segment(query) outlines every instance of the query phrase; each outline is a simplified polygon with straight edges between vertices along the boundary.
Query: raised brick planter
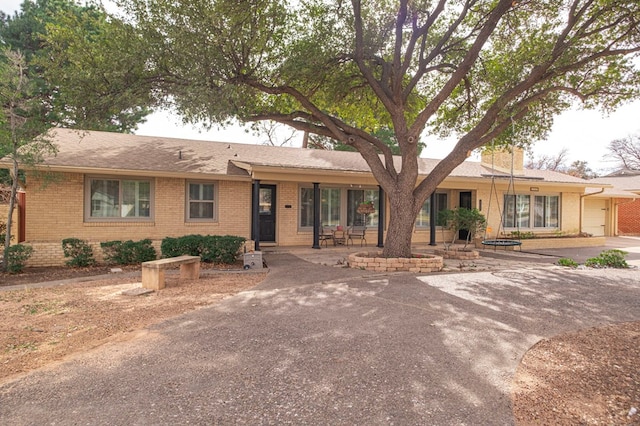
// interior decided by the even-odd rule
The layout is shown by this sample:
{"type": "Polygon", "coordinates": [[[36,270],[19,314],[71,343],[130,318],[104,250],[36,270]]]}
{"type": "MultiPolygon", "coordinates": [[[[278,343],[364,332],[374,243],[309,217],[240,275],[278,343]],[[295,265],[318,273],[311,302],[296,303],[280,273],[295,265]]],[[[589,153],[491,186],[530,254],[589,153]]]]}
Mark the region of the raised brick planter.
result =
{"type": "Polygon", "coordinates": [[[362,269],[380,272],[396,272],[400,271],[415,272],[437,272],[442,270],[443,266],[443,258],[440,256],[421,254],[411,258],[388,258],[382,257],[380,252],[363,252],[359,253],[354,253],[349,255],[349,267],[357,269],[362,269]]]}
{"type": "Polygon", "coordinates": [[[471,249],[455,249],[448,249],[450,250],[438,249],[434,250],[435,255],[441,256],[445,259],[467,260],[471,260],[478,259],[480,256],[479,251],[471,249]]]}

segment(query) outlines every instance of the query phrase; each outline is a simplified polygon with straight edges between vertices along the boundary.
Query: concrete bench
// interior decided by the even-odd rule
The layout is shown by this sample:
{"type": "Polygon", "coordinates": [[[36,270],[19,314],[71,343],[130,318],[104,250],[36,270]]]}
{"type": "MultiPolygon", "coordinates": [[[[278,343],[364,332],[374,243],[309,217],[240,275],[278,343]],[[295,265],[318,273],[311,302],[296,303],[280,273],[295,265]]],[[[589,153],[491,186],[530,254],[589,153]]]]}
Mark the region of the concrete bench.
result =
{"type": "Polygon", "coordinates": [[[180,265],[180,279],[198,279],[200,271],[200,257],[184,255],[176,257],[144,262],[142,264],[142,287],[154,290],[165,289],[165,269],[180,265]]]}

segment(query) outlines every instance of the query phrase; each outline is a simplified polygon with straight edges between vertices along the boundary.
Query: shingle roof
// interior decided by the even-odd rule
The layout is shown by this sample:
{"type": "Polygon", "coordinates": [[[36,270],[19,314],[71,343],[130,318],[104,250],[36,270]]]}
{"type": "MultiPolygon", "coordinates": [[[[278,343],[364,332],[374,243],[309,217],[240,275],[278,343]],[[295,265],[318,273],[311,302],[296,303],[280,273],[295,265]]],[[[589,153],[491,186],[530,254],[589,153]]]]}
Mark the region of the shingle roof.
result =
{"type": "Polygon", "coordinates": [[[640,174],[636,174],[634,175],[627,175],[604,177],[598,178],[593,180],[594,182],[601,183],[609,184],[614,186],[614,188],[625,191],[640,192],[640,174]]]}
{"type": "MultiPolygon", "coordinates": [[[[222,175],[230,177],[250,177],[243,165],[279,168],[370,173],[369,167],[359,153],[245,144],[239,143],[215,142],[92,131],[79,131],[59,128],[50,131],[53,142],[58,146],[59,151],[56,157],[47,158],[46,164],[55,168],[115,170],[154,172],[158,174],[187,174],[222,175]]],[[[542,170],[526,170],[517,179],[523,179],[588,186],[588,181],[552,171],[542,170]]],[[[479,162],[465,161],[451,173],[449,177],[472,178],[488,178],[493,171],[479,162]]],[[[440,160],[434,159],[419,159],[420,174],[427,175],[440,160]]],[[[508,177],[503,173],[495,172],[496,176],[508,177]]],[[[396,161],[399,168],[400,160],[397,156],[396,161]]]]}

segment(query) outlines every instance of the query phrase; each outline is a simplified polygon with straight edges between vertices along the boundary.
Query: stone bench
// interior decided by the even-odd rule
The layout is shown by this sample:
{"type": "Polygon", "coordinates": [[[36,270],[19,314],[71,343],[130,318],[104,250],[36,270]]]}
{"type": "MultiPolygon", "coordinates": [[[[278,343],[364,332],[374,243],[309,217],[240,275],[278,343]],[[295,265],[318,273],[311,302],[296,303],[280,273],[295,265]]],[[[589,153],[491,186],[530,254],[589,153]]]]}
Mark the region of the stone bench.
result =
{"type": "Polygon", "coordinates": [[[184,255],[178,257],[159,259],[160,260],[142,262],[142,287],[154,290],[165,289],[165,269],[180,265],[180,279],[198,279],[200,271],[200,256],[192,256],[184,255]]]}

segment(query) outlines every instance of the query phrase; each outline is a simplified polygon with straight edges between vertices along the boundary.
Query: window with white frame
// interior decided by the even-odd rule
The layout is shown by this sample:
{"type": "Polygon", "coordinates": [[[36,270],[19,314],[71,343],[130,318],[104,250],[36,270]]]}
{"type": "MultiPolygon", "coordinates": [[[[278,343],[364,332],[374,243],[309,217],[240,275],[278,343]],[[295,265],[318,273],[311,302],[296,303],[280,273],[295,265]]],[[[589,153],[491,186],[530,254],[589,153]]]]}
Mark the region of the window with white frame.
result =
{"type": "Polygon", "coordinates": [[[85,183],[85,198],[88,202],[85,207],[86,217],[90,220],[146,220],[152,218],[152,193],[153,187],[151,179],[87,177],[85,183]]]}
{"type": "Polygon", "coordinates": [[[504,228],[548,228],[557,229],[559,226],[560,197],[556,195],[530,195],[516,194],[516,195],[504,195],[504,228]]]}
{"type": "Polygon", "coordinates": [[[356,226],[377,227],[378,221],[379,191],[376,189],[347,189],[347,225],[350,226],[354,225],[356,226]],[[368,201],[372,202],[376,209],[375,212],[368,214],[361,214],[356,211],[359,205],[368,201]]]}
{"type": "MultiPolygon", "coordinates": [[[[378,223],[379,190],[370,188],[355,189],[348,187],[336,187],[332,188],[320,188],[320,212],[321,224],[324,226],[336,226],[340,225],[347,226],[355,225],[359,226],[376,227],[378,223]],[[357,213],[357,209],[360,204],[366,201],[371,201],[376,208],[376,212],[366,215],[357,213]]],[[[299,224],[300,228],[312,228],[314,216],[314,189],[310,187],[300,187],[300,209],[299,224]]]]}
{"type": "Polygon", "coordinates": [[[187,221],[215,221],[217,216],[216,214],[215,193],[215,187],[214,183],[208,182],[187,182],[187,206],[186,210],[187,221]]]}
{"type": "MultiPolygon", "coordinates": [[[[324,226],[336,226],[340,224],[341,212],[341,190],[338,188],[320,188],[320,195],[321,203],[320,210],[321,224],[324,226]]],[[[313,227],[313,196],[314,190],[311,188],[301,188],[300,197],[301,204],[300,213],[300,227],[313,227]]]]}
{"type": "MultiPolygon", "coordinates": [[[[430,216],[431,196],[425,202],[422,207],[416,219],[415,223],[416,227],[430,227],[430,216]]],[[[448,194],[444,192],[439,192],[435,194],[435,217],[436,223],[439,227],[441,225],[438,221],[438,217],[440,212],[448,208],[448,194]]]]}

